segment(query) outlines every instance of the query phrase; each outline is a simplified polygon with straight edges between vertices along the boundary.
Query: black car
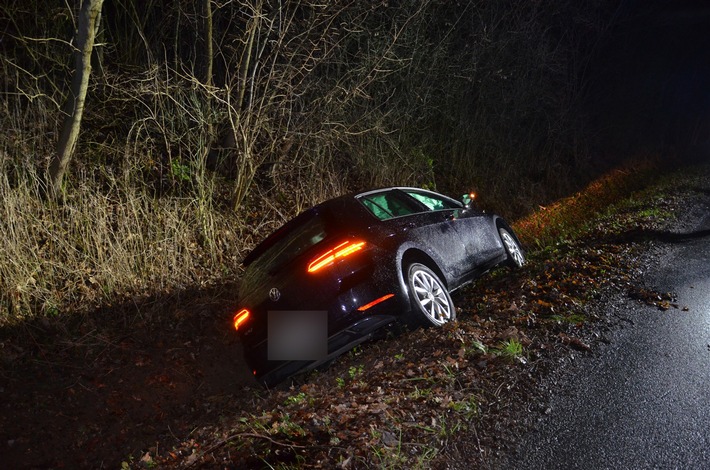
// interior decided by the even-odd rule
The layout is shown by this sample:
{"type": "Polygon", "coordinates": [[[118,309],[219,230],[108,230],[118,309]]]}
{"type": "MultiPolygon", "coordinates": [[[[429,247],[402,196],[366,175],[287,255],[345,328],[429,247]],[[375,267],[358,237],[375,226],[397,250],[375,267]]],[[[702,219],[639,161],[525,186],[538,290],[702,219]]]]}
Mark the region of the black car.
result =
{"type": "Polygon", "coordinates": [[[242,340],[245,358],[257,380],[270,387],[293,375],[319,367],[371,337],[384,326],[397,322],[412,326],[438,326],[455,319],[456,311],[449,293],[501,264],[519,267],[524,264],[524,255],[516,235],[502,218],[475,209],[468,195],[461,202],[428,190],[403,187],[392,187],[335,198],[308,209],[278,229],[246,256],[243,263],[246,268],[239,293],[242,308],[234,317],[234,325],[242,340]]]}

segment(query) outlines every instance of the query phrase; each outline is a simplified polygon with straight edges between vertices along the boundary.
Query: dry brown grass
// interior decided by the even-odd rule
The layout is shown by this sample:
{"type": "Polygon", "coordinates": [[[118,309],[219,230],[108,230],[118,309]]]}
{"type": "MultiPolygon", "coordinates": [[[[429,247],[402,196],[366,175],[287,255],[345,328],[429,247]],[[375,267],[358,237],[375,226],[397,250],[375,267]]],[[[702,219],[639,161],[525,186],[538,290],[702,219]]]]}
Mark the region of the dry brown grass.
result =
{"type": "Polygon", "coordinates": [[[582,144],[575,101],[582,78],[585,47],[590,47],[611,21],[605,8],[578,7],[568,0],[540,4],[517,0],[460,3],[430,1],[375,7],[365,2],[225,3],[214,11],[214,57],[204,58],[203,15],[195,3],[158,8],[155,2],[118,2],[123,8],[107,10],[80,138],[61,201],[53,204],[42,197],[43,173],[54,150],[61,108],[71,75],[65,60],[72,51],[65,34],[72,26],[72,10],[63,2],[26,2],[24,9],[6,10],[8,34],[0,51],[0,197],[3,203],[0,233],[6,246],[0,253],[0,323],[38,314],[60,314],[135,297],[236,278],[243,253],[279,224],[312,204],[349,190],[394,184],[434,187],[454,194],[473,189],[483,193],[493,209],[511,218],[577,188],[589,162],[582,144]],[[584,37],[575,28],[580,21],[586,25],[584,37]],[[214,76],[205,78],[204,60],[214,76]]]}
{"type": "Polygon", "coordinates": [[[0,324],[35,314],[61,314],[112,303],[133,296],[143,296],[190,286],[210,284],[218,278],[236,277],[243,250],[254,242],[251,233],[235,214],[204,210],[192,199],[169,198],[158,201],[148,195],[124,190],[116,181],[109,192],[100,191],[86,183],[67,191],[62,203],[47,202],[39,196],[39,179],[23,180],[13,186],[5,176],[0,181],[0,197],[4,202],[0,219],[0,233],[5,247],[0,253],[0,298],[2,302],[0,324]]]}

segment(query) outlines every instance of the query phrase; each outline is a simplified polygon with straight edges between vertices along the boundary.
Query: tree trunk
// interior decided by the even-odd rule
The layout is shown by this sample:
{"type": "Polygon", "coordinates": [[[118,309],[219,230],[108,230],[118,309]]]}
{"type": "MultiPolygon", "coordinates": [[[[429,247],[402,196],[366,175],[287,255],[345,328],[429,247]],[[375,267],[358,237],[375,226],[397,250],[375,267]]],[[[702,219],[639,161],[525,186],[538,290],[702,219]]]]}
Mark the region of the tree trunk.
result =
{"type": "Polygon", "coordinates": [[[209,87],[212,86],[213,64],[213,18],[211,0],[205,0],[204,4],[205,26],[204,38],[206,47],[205,58],[206,62],[205,69],[204,84],[209,87]]]}
{"type": "Polygon", "coordinates": [[[99,23],[103,0],[83,0],[78,22],[78,29],[76,35],[75,68],[70,91],[63,109],[64,117],[56,152],[49,168],[49,180],[52,192],[56,195],[61,187],[64,175],[74,152],[78,138],[91,69],[91,57],[95,38],[99,23]]]}

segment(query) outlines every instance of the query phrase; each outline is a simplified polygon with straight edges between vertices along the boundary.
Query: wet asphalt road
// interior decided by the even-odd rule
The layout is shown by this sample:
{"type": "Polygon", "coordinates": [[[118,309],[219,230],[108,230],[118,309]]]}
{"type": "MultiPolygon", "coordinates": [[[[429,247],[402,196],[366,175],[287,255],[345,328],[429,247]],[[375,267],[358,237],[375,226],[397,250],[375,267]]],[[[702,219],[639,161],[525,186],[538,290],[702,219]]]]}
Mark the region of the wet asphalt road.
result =
{"type": "MultiPolygon", "coordinates": [[[[526,435],[506,468],[547,469],[710,469],[710,236],[663,246],[658,262],[648,267],[644,277],[646,286],[660,292],[676,292],[680,308],[663,311],[628,300],[610,306],[618,317],[628,319],[627,326],[609,336],[610,343],[599,348],[592,354],[578,359],[578,366],[563,386],[563,391],[551,398],[548,411],[533,431],[526,435]]],[[[710,215],[701,220],[697,230],[710,229],[710,215]]]]}

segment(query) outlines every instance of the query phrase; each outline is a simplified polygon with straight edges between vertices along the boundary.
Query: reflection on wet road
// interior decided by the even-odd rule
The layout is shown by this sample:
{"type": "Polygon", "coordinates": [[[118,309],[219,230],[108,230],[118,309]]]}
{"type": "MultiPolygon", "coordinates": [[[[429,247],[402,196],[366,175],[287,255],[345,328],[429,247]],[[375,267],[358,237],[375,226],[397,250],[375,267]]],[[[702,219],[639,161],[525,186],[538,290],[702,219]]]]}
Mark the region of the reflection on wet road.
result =
{"type": "MultiPolygon", "coordinates": [[[[665,247],[658,263],[648,267],[644,283],[658,292],[677,292],[680,308],[664,311],[632,301],[624,301],[622,305],[609,306],[634,323],[613,334],[609,345],[582,360],[578,370],[566,385],[563,393],[551,399],[550,414],[541,421],[536,430],[526,436],[513,460],[513,468],[590,468],[707,468],[710,464],[710,237],[702,237],[665,247]]],[[[710,228],[709,216],[697,230],[710,228]]]]}

